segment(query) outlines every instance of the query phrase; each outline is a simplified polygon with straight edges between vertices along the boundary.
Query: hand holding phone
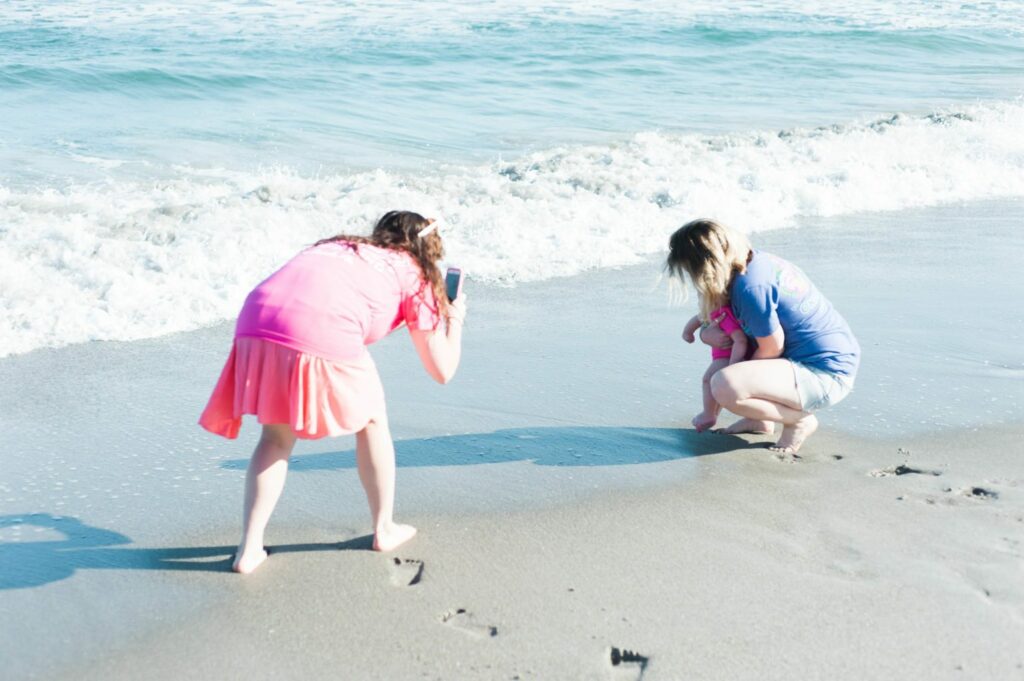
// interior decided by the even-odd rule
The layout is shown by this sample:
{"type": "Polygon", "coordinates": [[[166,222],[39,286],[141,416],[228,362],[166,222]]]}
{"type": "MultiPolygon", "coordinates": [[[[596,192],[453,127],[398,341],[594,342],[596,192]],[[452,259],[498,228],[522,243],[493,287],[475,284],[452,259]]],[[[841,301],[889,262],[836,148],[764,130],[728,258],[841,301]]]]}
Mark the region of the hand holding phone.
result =
{"type": "Polygon", "coordinates": [[[447,269],[445,280],[445,285],[447,296],[450,302],[454,301],[461,293],[463,275],[461,269],[453,267],[447,269]]]}

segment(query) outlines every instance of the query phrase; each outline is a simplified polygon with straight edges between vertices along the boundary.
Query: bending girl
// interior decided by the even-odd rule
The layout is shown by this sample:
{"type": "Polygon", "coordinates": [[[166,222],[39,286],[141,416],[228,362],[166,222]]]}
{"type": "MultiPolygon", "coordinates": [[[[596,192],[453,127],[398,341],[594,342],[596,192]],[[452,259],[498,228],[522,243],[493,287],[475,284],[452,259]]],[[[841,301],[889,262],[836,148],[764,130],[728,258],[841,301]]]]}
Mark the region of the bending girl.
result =
{"type": "Polygon", "coordinates": [[[432,221],[412,212],[392,211],[380,218],[369,237],[341,235],[326,239],[299,253],[249,293],[237,320],[233,347],[200,422],[206,430],[228,438],[237,438],[243,414],[255,414],[263,432],[250,460],[246,477],[242,536],[232,568],[239,573],[251,573],[267,558],[263,533],[283,489],[290,455],[297,438],[311,439],[355,433],[358,472],[367,497],[373,525],[375,550],[390,551],[415,536],[416,528],[394,522],[395,457],[386,414],[383,387],[366,347],[405,323],[423,365],[433,379],[446,384],[455,373],[460,361],[462,329],[466,311],[464,295],[449,304],[437,264],[443,256],[443,245],[432,221]]]}

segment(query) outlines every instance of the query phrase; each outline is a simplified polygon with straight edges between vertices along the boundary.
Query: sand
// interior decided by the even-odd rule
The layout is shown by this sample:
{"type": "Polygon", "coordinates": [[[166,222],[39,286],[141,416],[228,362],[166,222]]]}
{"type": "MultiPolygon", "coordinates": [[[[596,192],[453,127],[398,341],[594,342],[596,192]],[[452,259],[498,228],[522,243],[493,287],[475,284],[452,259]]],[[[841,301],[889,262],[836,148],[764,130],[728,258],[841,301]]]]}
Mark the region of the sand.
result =
{"type": "Polygon", "coordinates": [[[799,457],[776,457],[764,448],[765,438],[699,435],[689,429],[707,353],[677,338],[691,309],[666,306],[655,263],[512,288],[472,287],[464,364],[451,386],[435,386],[416,364],[408,339],[397,334],[373,349],[385,382],[399,456],[398,516],[422,532],[393,556],[370,552],[367,513],[353,464],[351,438],[305,443],[296,451],[286,493],[267,533],[272,557],[255,575],[243,579],[226,571],[237,536],[243,470],[256,430],[249,424],[237,443],[212,438],[193,425],[231,341],[229,325],[137,343],[95,343],[7,358],[0,363],[0,399],[5,440],[0,493],[0,649],[5,678],[602,679],[1024,679],[1024,375],[1019,278],[1024,204],[1006,202],[853,217],[756,237],[757,244],[801,264],[850,321],[866,351],[856,391],[846,402],[823,414],[822,427],[799,457]]]}

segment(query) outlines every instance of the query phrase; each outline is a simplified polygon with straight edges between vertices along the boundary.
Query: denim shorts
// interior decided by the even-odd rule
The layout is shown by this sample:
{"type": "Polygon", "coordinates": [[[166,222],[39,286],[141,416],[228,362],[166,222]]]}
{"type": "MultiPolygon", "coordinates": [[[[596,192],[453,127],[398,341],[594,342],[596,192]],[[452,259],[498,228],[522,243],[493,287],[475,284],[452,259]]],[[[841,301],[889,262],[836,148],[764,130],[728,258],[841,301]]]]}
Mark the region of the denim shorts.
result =
{"type": "Polygon", "coordinates": [[[842,374],[830,372],[790,360],[794,370],[795,383],[801,405],[804,411],[810,412],[839,403],[850,393],[854,385],[853,377],[842,374]]]}

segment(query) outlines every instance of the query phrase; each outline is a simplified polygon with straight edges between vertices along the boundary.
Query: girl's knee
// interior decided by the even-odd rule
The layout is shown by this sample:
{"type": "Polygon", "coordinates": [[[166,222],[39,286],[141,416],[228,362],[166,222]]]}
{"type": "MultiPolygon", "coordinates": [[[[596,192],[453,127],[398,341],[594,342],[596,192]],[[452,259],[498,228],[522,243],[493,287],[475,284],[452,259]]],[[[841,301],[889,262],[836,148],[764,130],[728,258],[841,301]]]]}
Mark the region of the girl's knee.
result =
{"type": "Polygon", "coordinates": [[[712,377],[718,373],[723,369],[729,366],[728,362],[720,359],[716,359],[708,366],[702,378],[703,385],[709,385],[712,377]]]}
{"type": "Polygon", "coordinates": [[[261,436],[262,443],[284,449],[290,450],[294,445],[296,438],[294,431],[286,424],[272,424],[268,425],[264,425],[261,436]]]}

